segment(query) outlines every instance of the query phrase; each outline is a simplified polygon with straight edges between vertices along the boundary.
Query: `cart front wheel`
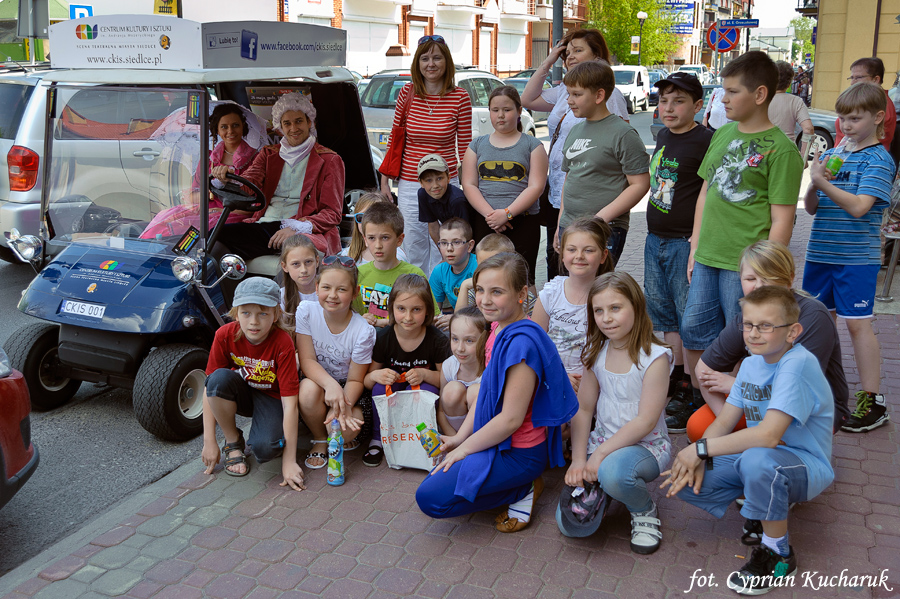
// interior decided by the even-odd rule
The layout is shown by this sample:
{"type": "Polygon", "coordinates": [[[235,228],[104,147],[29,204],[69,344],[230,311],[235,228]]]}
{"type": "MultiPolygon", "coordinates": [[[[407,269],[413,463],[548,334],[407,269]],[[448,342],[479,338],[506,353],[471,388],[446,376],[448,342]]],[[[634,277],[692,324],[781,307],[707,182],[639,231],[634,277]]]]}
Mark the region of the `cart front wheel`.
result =
{"type": "Polygon", "coordinates": [[[60,362],[58,353],[59,327],[53,324],[35,323],[26,326],[13,333],[5,344],[12,368],[21,371],[28,387],[32,407],[39,411],[47,411],[61,406],[71,400],[81,385],[81,381],[69,378],[67,371],[60,362]]]}
{"type": "Polygon", "coordinates": [[[160,438],[173,441],[184,441],[195,437],[202,432],[202,415],[204,386],[206,377],[205,371],[208,360],[208,353],[205,349],[185,344],[174,344],[155,348],[147,357],[139,368],[133,390],[133,406],[137,420],[149,432],[160,438]]]}

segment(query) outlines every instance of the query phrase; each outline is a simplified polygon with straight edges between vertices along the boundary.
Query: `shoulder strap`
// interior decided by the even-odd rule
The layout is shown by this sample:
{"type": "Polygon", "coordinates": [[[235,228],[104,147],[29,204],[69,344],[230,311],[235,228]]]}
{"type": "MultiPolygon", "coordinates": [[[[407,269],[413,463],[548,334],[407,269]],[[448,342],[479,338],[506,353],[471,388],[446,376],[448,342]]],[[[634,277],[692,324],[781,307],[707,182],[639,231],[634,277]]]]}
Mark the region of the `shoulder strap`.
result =
{"type": "Polygon", "coordinates": [[[401,122],[401,126],[405,125],[408,118],[408,116],[415,91],[414,84],[410,82],[406,85],[409,87],[409,92],[406,103],[404,109],[403,116],[401,122]]]}
{"type": "Polygon", "coordinates": [[[552,150],[554,145],[557,141],[559,137],[560,132],[562,123],[569,112],[568,107],[566,111],[562,116],[559,121],[556,127],[550,142],[548,156],[552,150]]]}

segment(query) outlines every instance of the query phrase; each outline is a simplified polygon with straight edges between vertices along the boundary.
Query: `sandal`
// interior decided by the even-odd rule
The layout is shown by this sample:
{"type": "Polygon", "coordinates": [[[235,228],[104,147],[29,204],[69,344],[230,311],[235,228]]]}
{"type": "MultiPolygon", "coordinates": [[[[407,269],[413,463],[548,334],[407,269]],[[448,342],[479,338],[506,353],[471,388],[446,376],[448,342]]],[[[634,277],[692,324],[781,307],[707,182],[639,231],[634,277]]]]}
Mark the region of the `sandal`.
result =
{"type": "Polygon", "coordinates": [[[222,450],[222,454],[224,458],[224,469],[226,474],[236,477],[242,477],[247,475],[250,470],[250,465],[244,452],[246,447],[245,441],[242,430],[238,429],[239,435],[238,439],[233,443],[226,442],[223,446],[222,450]],[[235,466],[241,464],[245,464],[245,471],[241,473],[229,469],[229,466],[235,466]],[[235,451],[240,451],[240,456],[229,457],[229,454],[235,451]]]}
{"type": "MultiPolygon", "coordinates": [[[[326,452],[315,452],[311,451],[306,457],[304,463],[307,468],[314,470],[324,468],[327,464],[328,457],[326,452]],[[313,459],[322,459],[322,464],[314,465],[309,462],[313,459]]],[[[310,442],[313,446],[317,444],[327,444],[328,440],[313,440],[310,442]]]]}
{"type": "Polygon", "coordinates": [[[538,500],[544,489],[544,482],[542,477],[539,477],[533,481],[533,492],[532,515],[529,522],[522,522],[517,518],[510,518],[508,514],[508,509],[506,510],[495,519],[495,527],[499,532],[506,533],[514,533],[526,528],[534,517],[534,508],[538,500]]]}
{"type": "Polygon", "coordinates": [[[343,447],[344,451],[351,451],[355,450],[359,448],[361,444],[358,437],[344,443],[343,447]]]}

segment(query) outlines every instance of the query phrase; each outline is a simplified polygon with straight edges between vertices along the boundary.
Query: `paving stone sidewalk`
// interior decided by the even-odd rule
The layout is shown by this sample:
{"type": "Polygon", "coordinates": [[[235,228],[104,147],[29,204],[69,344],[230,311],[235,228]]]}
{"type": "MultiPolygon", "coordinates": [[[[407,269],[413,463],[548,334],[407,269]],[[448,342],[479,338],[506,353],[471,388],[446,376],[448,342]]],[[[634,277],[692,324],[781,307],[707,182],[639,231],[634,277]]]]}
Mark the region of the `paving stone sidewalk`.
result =
{"type": "MultiPolygon", "coordinates": [[[[181,469],[193,468],[196,473],[179,481],[155,483],[160,496],[109,525],[88,525],[84,543],[64,552],[50,550],[0,579],[0,594],[6,599],[54,599],[98,597],[169,598],[385,598],[389,597],[468,598],[602,598],[735,597],[725,586],[727,575],[745,563],[750,550],[739,543],[743,520],[734,508],[720,521],[678,500],[664,498],[653,484],[664,532],[661,549],[651,556],[638,556],[629,550],[630,525],[626,508],[614,503],[597,535],[587,539],[568,539],[559,534],[553,517],[565,470],[546,472],[547,489],[537,503],[534,523],[522,532],[506,536],[493,529],[494,512],[438,521],[421,514],[413,497],[424,472],[363,468],[358,450],[347,455],[347,483],[339,488],[326,486],[324,470],[307,472],[308,490],[298,493],[280,488],[280,460],[260,466],[254,462],[249,477],[204,476],[199,458],[181,469]],[[715,586],[699,586],[692,574],[714,577],[715,586]]],[[[773,590],[770,597],[900,597],[900,459],[894,422],[866,434],[838,433],[834,444],[835,484],[815,500],[799,505],[791,513],[791,541],[798,556],[799,572],[794,588],[773,590]],[[821,585],[819,576],[836,577],[884,574],[885,583],[879,588],[857,587],[821,585]]],[[[900,317],[880,315],[874,323],[882,346],[884,388],[891,414],[900,422],[900,317]]],[[[621,267],[642,279],[643,215],[635,215],[621,267]]],[[[851,390],[859,383],[846,329],[841,327],[844,361],[851,390]]],[[[800,215],[795,238],[806,240],[809,222],[800,215]]],[[[803,243],[793,243],[794,256],[803,256],[803,243]]],[[[678,450],[687,443],[683,435],[675,435],[678,450]]]]}

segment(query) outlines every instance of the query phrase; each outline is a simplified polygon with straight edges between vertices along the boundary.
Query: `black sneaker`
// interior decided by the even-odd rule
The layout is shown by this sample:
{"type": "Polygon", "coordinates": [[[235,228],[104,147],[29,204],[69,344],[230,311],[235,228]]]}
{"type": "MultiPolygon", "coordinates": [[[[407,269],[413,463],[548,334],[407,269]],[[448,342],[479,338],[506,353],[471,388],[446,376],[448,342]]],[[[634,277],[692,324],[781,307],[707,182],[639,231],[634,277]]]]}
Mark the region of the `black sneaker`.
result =
{"type": "Polygon", "coordinates": [[[687,422],[697,409],[706,404],[700,391],[691,387],[692,395],[692,399],[684,404],[683,408],[677,413],[666,418],[666,423],[669,433],[677,434],[686,432],[687,422]]]}
{"type": "Polygon", "coordinates": [[[796,556],[792,548],[788,548],[790,552],[787,557],[780,556],[764,545],[754,549],[748,562],[737,572],[732,573],[727,580],[727,587],[741,595],[762,595],[776,588],[789,587],[794,583],[792,579],[797,569],[796,556]]]}
{"type": "Polygon", "coordinates": [[[743,528],[743,534],[741,538],[741,543],[748,546],[755,546],[760,545],[762,539],[763,531],[762,525],[760,520],[750,519],[746,519],[743,528]]]}
{"type": "Polygon", "coordinates": [[[675,389],[665,409],[667,415],[674,415],[681,411],[688,402],[692,401],[693,397],[693,386],[687,381],[682,380],[677,382],[675,389]]]}
{"type": "Polygon", "coordinates": [[[382,446],[370,446],[366,452],[362,457],[363,464],[368,467],[378,467],[382,462],[384,455],[382,446]]]}
{"type": "Polygon", "coordinates": [[[855,410],[840,428],[844,431],[857,433],[869,431],[879,427],[887,423],[890,419],[886,411],[886,405],[884,395],[860,391],[855,394],[857,400],[855,410]]]}

